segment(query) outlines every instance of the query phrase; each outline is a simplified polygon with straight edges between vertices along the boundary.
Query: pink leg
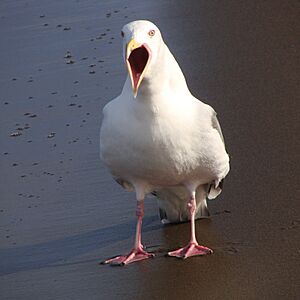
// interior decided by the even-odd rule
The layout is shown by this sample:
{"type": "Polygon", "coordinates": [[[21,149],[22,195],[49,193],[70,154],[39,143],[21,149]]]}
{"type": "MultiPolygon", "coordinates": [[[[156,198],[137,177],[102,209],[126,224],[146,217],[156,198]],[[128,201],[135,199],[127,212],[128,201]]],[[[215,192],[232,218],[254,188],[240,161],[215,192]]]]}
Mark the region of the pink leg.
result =
{"type": "Polygon", "coordinates": [[[154,257],[154,254],[146,252],[141,242],[141,233],[142,221],[144,214],[144,202],[143,200],[141,201],[137,201],[136,213],[137,219],[136,234],[134,246],[133,248],[128,255],[114,257],[103,262],[104,264],[119,265],[125,265],[133,262],[138,261],[152,257],[154,257]]]}
{"type": "Polygon", "coordinates": [[[189,213],[190,211],[191,223],[191,237],[190,241],[187,246],[184,247],[174,251],[168,253],[169,256],[172,256],[185,259],[185,258],[198,255],[204,255],[213,253],[214,252],[210,249],[204,246],[199,245],[196,239],[195,232],[195,214],[196,206],[195,193],[193,193],[188,203],[189,213]]]}

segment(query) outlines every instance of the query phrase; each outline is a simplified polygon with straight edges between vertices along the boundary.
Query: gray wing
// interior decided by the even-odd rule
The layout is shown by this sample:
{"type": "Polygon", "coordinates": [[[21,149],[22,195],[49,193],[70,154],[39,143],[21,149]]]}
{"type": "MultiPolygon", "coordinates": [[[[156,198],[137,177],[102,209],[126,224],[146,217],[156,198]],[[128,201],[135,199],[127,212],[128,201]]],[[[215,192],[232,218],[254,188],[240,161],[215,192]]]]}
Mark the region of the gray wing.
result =
{"type": "MultiPolygon", "coordinates": [[[[207,195],[208,199],[213,199],[217,197],[221,192],[223,188],[224,178],[222,178],[217,187],[215,181],[210,184],[208,188],[207,195]]],[[[214,112],[212,116],[211,123],[212,121],[212,127],[217,130],[222,140],[224,145],[225,145],[224,138],[222,132],[217,116],[216,112],[214,112]]]]}
{"type": "Polygon", "coordinates": [[[217,115],[215,111],[212,116],[212,127],[217,130],[224,144],[225,144],[224,139],[221,128],[219,122],[217,118],[217,115]]]}

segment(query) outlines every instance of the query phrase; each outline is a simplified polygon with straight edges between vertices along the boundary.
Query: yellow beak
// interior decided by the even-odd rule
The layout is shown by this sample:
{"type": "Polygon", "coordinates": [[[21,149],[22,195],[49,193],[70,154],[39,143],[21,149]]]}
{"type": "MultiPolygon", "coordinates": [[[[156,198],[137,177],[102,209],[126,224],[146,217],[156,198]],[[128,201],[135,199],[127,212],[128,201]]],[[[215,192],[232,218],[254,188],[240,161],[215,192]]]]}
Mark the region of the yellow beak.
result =
{"type": "Polygon", "coordinates": [[[127,44],[126,53],[126,63],[129,75],[131,79],[132,86],[134,97],[138,96],[137,95],[138,89],[143,79],[145,72],[147,66],[149,61],[149,52],[144,46],[133,39],[127,44]],[[142,49],[137,51],[131,56],[131,55],[134,50],[140,48],[142,49]]]}
{"type": "Polygon", "coordinates": [[[142,46],[143,45],[139,43],[133,39],[132,38],[128,44],[127,43],[126,56],[127,61],[132,51],[142,46]]]}

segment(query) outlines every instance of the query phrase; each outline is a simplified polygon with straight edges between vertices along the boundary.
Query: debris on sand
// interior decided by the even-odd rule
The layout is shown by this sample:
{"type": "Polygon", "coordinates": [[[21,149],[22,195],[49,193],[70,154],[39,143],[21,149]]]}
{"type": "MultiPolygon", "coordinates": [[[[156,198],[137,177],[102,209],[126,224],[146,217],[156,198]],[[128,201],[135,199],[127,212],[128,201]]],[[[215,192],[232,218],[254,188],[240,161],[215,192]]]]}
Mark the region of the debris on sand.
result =
{"type": "Polygon", "coordinates": [[[54,137],[56,133],[54,132],[52,132],[48,134],[47,138],[53,138],[54,137]]]}
{"type": "Polygon", "coordinates": [[[13,137],[21,136],[23,134],[21,132],[17,131],[12,133],[11,132],[10,136],[13,137]]]}
{"type": "Polygon", "coordinates": [[[74,60],[70,59],[71,60],[67,60],[66,63],[67,64],[74,64],[76,62],[74,60]]]}
{"type": "Polygon", "coordinates": [[[70,51],[67,51],[64,57],[65,58],[72,58],[72,55],[70,51]]]}

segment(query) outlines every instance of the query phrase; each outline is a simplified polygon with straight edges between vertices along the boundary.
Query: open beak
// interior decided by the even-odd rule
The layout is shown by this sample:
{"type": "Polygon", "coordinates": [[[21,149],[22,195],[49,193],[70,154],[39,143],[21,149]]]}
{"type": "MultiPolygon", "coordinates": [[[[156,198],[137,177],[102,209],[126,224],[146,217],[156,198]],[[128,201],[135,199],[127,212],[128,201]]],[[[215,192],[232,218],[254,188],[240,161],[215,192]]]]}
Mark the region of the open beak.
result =
{"type": "Polygon", "coordinates": [[[151,53],[150,54],[149,48],[144,44],[140,44],[133,39],[127,44],[126,55],[126,62],[128,70],[131,80],[134,97],[138,96],[137,95],[138,89],[142,81],[149,62],[151,53]]]}

